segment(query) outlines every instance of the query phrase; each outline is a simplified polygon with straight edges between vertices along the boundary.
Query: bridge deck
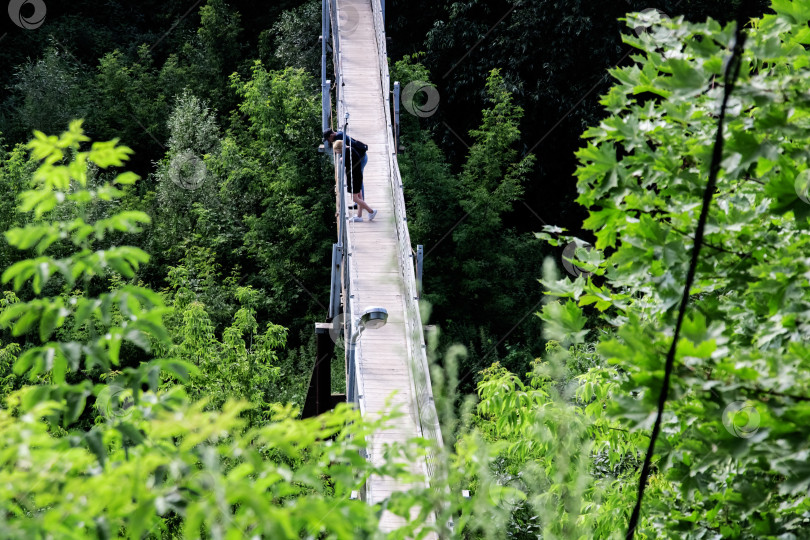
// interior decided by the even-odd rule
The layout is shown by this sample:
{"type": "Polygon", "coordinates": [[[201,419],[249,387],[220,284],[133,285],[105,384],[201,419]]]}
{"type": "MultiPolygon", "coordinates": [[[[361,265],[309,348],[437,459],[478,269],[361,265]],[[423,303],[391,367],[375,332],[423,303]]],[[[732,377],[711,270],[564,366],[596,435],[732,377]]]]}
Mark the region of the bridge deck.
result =
{"type": "MultiPolygon", "coordinates": [[[[387,309],[389,316],[387,324],[382,328],[363,332],[356,355],[362,380],[358,389],[365,399],[365,413],[373,417],[385,408],[386,400],[394,393],[392,404],[399,407],[404,416],[397,420],[394,428],[375,435],[371,443],[370,458],[377,463],[381,460],[384,445],[419,436],[413,387],[409,372],[403,297],[405,289],[397,261],[397,233],[394,222],[394,210],[388,163],[388,137],[379,71],[378,56],[370,0],[338,0],[338,7],[341,12],[339,28],[343,60],[343,74],[346,109],[350,113],[348,134],[368,144],[368,160],[364,175],[365,199],[371,207],[379,212],[374,221],[350,222],[348,228],[351,250],[348,263],[353,297],[351,304],[354,319],[368,306],[381,306],[387,309]]],[[[367,485],[368,501],[373,504],[379,503],[393,492],[409,488],[388,478],[371,478],[367,485]]],[[[386,511],[380,523],[381,531],[391,531],[405,522],[386,511]]],[[[422,473],[421,464],[414,464],[415,470],[422,473]]]]}

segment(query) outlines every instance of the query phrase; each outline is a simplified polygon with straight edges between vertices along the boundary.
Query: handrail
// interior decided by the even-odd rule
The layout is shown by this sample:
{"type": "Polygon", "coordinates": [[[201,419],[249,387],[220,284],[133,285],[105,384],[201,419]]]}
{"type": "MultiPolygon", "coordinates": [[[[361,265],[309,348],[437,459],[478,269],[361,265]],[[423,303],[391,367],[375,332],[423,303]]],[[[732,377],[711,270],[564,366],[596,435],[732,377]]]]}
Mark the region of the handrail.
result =
{"type": "MultiPolygon", "coordinates": [[[[350,299],[351,295],[349,274],[349,265],[345,264],[346,258],[351,252],[351,240],[346,231],[347,220],[345,195],[346,171],[342,161],[346,159],[346,149],[344,145],[342,155],[335,161],[335,168],[339,201],[338,206],[338,246],[342,252],[342,259],[340,267],[343,274],[341,278],[343,289],[343,329],[344,340],[348,343],[355,331],[350,299]]],[[[340,12],[336,0],[325,0],[324,15],[328,12],[330,32],[332,39],[332,56],[334,64],[335,78],[337,117],[343,125],[329,126],[348,134],[348,114],[343,92],[343,53],[340,42],[340,30],[338,23],[340,12]]],[[[357,385],[362,379],[358,378],[356,366],[349,366],[349,370],[346,374],[347,394],[347,401],[352,402],[358,401],[357,385]]],[[[361,412],[365,408],[364,404],[360,403],[361,412]]]]}
{"type": "MultiPolygon", "coordinates": [[[[344,310],[344,343],[350,343],[357,330],[353,313],[354,306],[352,301],[351,282],[349,274],[350,268],[346,261],[347,257],[352,253],[352,244],[351,237],[347,232],[348,215],[346,214],[345,189],[346,183],[344,162],[346,158],[346,145],[344,145],[341,158],[335,163],[338,177],[339,216],[338,244],[342,248],[343,260],[341,267],[343,274],[342,278],[344,310]]],[[[343,86],[343,61],[338,22],[340,11],[336,0],[326,0],[328,4],[328,9],[332,31],[334,68],[337,94],[337,108],[338,118],[344,122],[342,126],[337,126],[344,132],[344,139],[348,134],[348,112],[346,107],[343,86]]],[[[359,370],[359,366],[354,361],[352,365],[347,366],[347,402],[357,402],[362,415],[365,411],[365,400],[362,392],[363,384],[362,374],[359,370]]]]}
{"type": "MultiPolygon", "coordinates": [[[[408,346],[409,366],[414,387],[417,408],[418,426],[423,437],[434,443],[437,449],[443,448],[443,440],[434,401],[421,316],[419,307],[410,236],[407,225],[407,218],[402,181],[397,160],[390,106],[390,76],[388,66],[385,31],[381,0],[371,0],[379,62],[380,89],[384,96],[387,131],[386,144],[388,151],[388,162],[394,207],[398,244],[399,263],[405,287],[405,306],[406,342],[408,346]]],[[[428,482],[435,474],[437,457],[435,451],[431,449],[426,457],[425,466],[428,482]]]]}

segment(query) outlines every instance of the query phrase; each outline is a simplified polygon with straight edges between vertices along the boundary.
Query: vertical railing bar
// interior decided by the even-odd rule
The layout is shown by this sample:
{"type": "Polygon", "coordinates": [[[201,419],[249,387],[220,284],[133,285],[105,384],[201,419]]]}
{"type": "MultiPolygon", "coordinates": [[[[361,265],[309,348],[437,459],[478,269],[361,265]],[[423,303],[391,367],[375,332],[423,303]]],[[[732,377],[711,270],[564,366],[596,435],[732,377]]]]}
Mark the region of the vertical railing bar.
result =
{"type": "Polygon", "coordinates": [[[328,103],[329,88],[326,79],[327,46],[329,35],[329,22],[327,10],[328,10],[328,0],[322,0],[322,20],[321,43],[322,48],[321,69],[322,103],[322,132],[329,128],[328,119],[328,113],[327,109],[328,103]]]}
{"type": "Polygon", "coordinates": [[[398,154],[399,150],[400,126],[400,113],[401,91],[401,85],[397,80],[394,84],[394,152],[398,154]]]}
{"type": "Polygon", "coordinates": [[[417,298],[421,299],[423,292],[423,281],[422,283],[423,270],[424,250],[422,245],[417,245],[417,249],[416,266],[417,264],[416,280],[417,298]]]}

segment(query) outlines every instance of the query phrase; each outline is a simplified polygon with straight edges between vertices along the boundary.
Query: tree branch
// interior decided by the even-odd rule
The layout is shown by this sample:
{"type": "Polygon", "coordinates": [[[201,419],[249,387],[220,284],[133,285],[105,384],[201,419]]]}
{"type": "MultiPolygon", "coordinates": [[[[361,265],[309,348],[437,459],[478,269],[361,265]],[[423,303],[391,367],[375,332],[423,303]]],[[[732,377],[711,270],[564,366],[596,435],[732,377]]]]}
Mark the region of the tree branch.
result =
{"type": "Polygon", "coordinates": [[[767,395],[777,397],[792,399],[796,401],[805,402],[810,402],[810,397],[806,396],[801,396],[792,394],[788,394],[776,391],[758,388],[751,388],[743,387],[743,390],[759,395],[767,395]]]}

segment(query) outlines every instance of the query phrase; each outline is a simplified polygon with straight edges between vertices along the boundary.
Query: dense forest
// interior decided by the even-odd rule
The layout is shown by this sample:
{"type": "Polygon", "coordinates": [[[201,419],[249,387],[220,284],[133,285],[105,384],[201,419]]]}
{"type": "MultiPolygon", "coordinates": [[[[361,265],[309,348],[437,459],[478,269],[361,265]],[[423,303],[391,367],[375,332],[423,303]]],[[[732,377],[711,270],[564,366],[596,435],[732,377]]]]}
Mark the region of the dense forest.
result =
{"type": "MultiPolygon", "coordinates": [[[[393,537],[490,538],[810,538],[810,307],[810,258],[807,253],[810,206],[810,4],[807,0],[618,2],[547,1],[385,2],[390,71],[404,89],[400,155],[410,235],[425,248],[424,299],[437,329],[428,344],[445,447],[421,439],[391,449],[383,465],[363,459],[365,437],[397,422],[398,412],[370,420],[346,403],[316,418],[299,418],[316,355],[313,324],[326,319],[334,226],[333,164],[317,149],[321,142],[321,2],[170,1],[10,0],[0,33],[0,315],[0,538],[377,538],[381,508],[352,496],[371,474],[410,480],[407,463],[432,451],[442,457],[429,489],[416,487],[388,499],[384,508],[407,518],[393,537]]],[[[345,390],[342,353],[332,360],[334,391],[345,390]]]]}

